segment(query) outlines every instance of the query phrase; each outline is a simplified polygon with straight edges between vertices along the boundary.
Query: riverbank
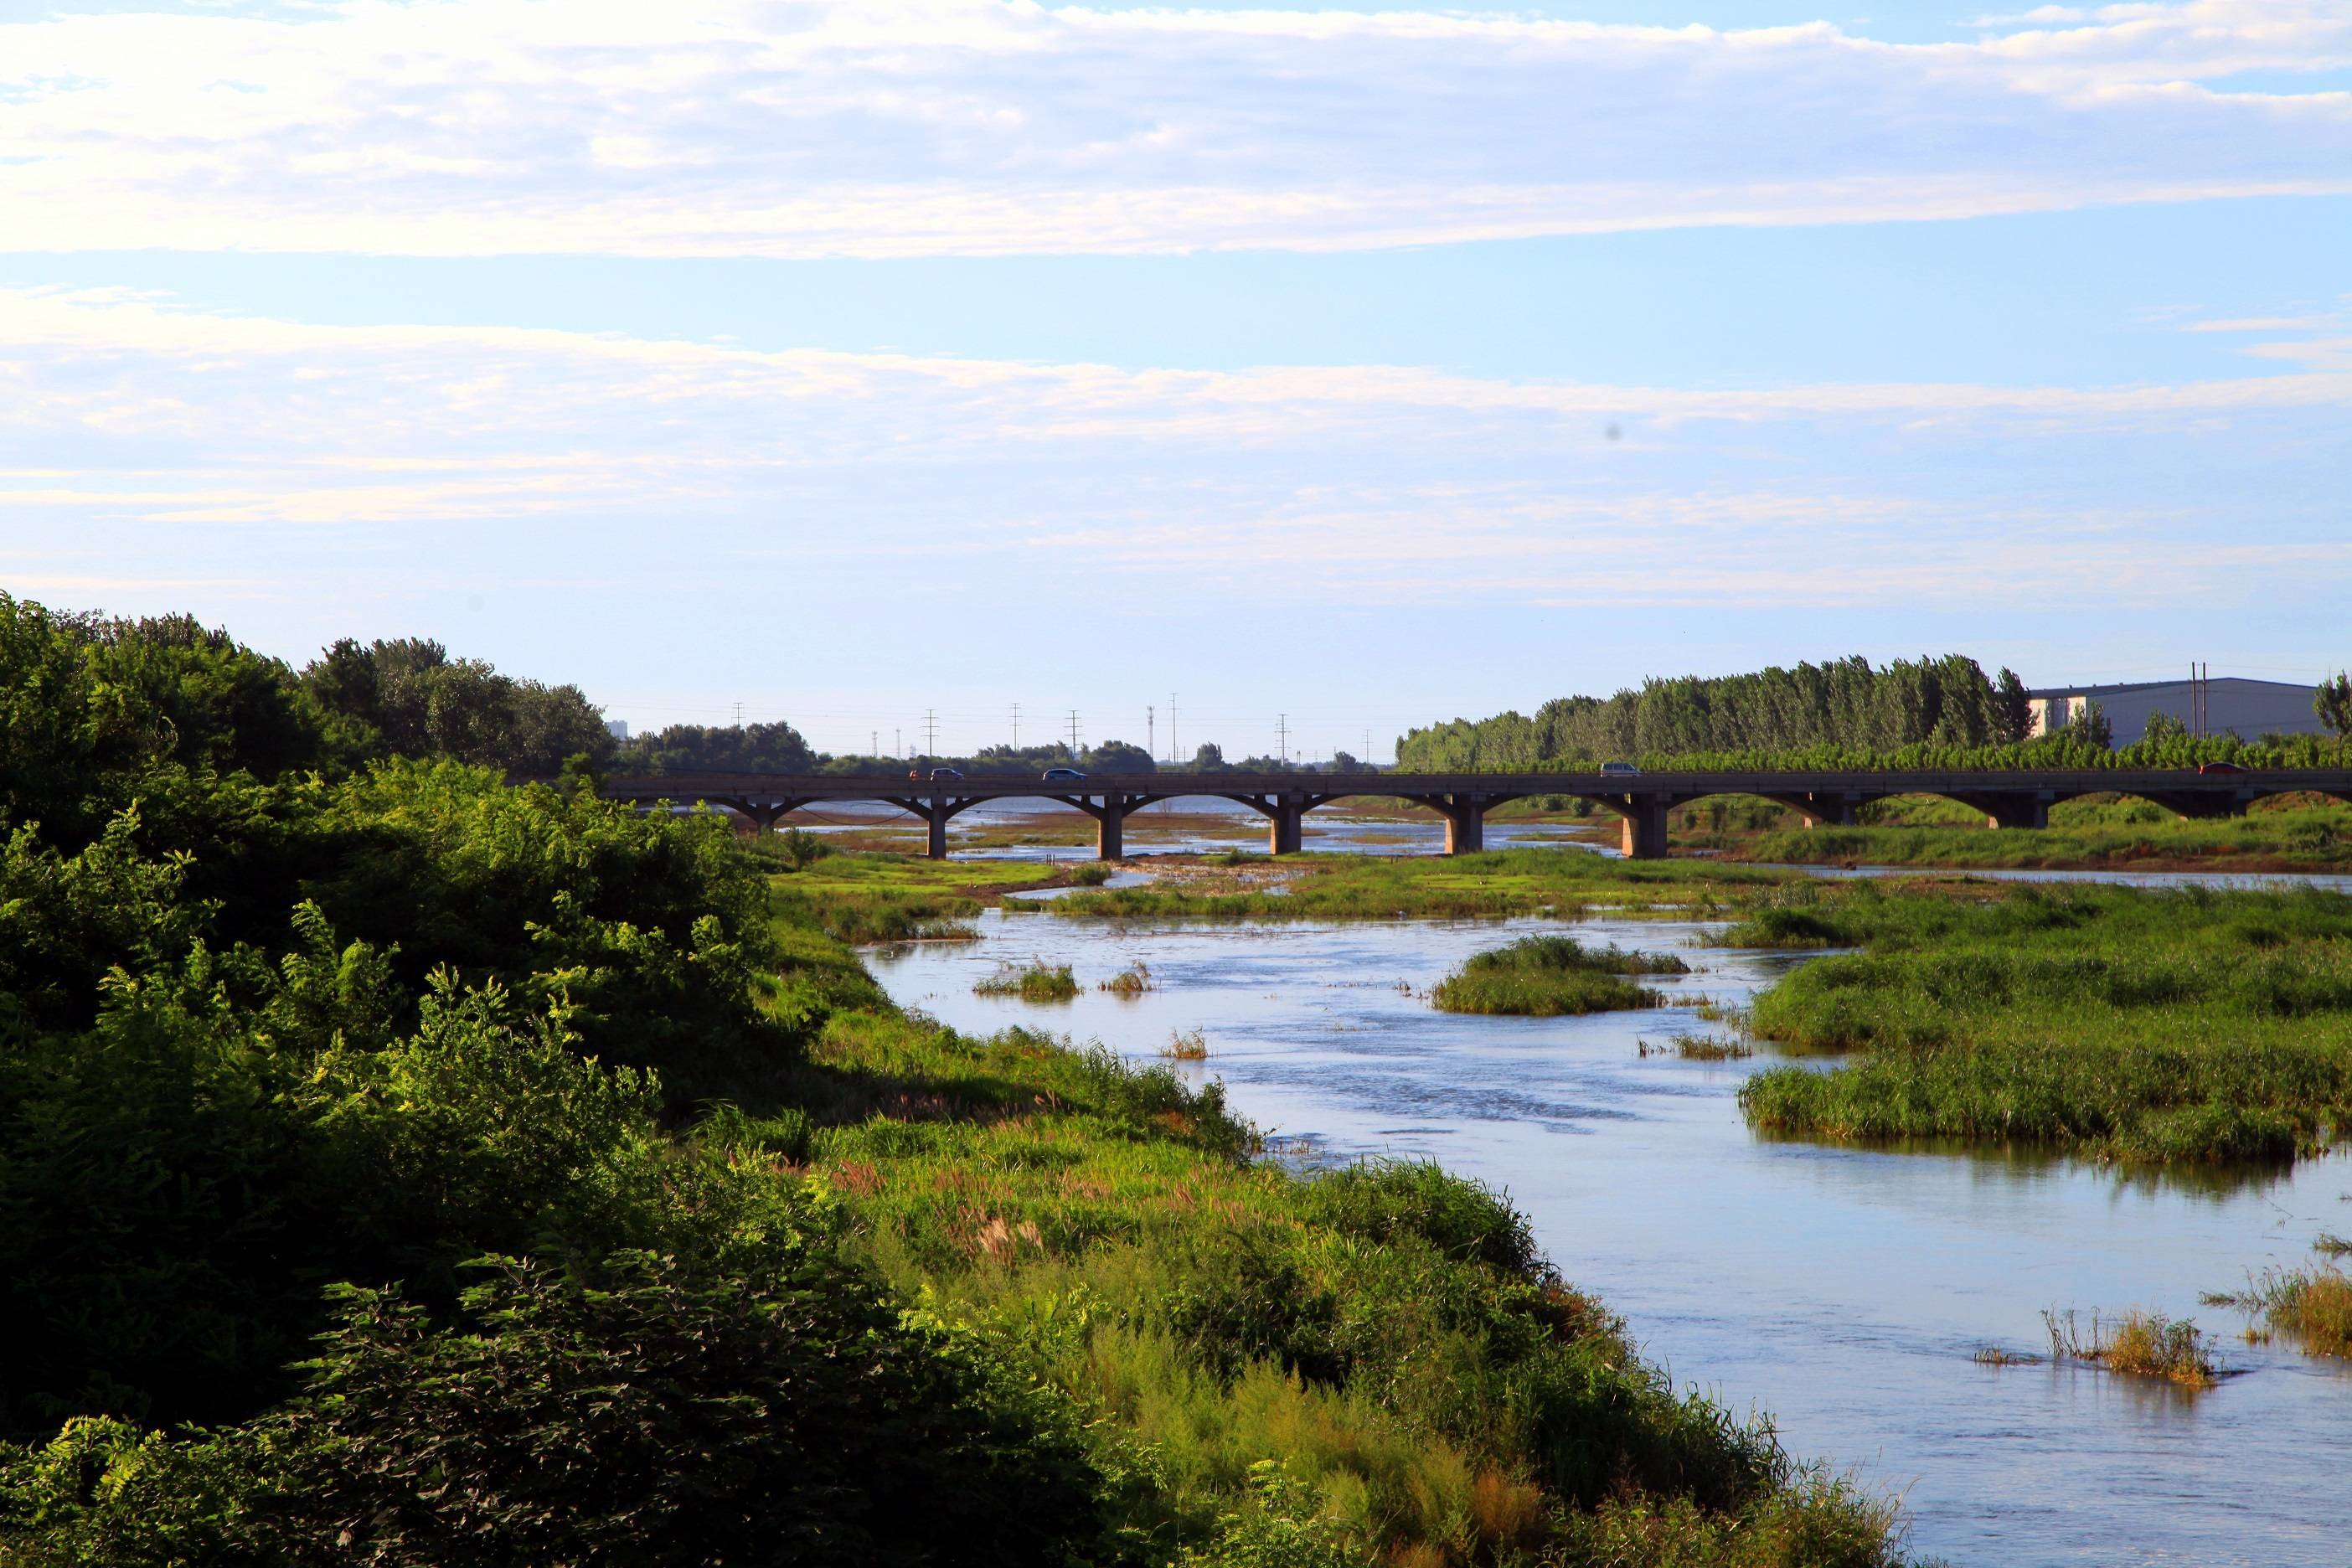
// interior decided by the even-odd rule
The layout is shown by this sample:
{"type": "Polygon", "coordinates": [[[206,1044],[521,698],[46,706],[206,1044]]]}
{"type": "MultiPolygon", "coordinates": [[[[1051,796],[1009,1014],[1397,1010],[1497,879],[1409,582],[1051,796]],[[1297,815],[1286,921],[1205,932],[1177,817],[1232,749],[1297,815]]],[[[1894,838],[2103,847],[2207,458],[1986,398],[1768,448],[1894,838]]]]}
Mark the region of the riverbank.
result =
{"type": "Polygon", "coordinates": [[[1946,800],[1909,800],[1884,803],[1885,822],[1870,826],[1798,828],[1784,812],[1765,814],[1773,826],[1747,830],[1708,827],[1702,808],[1686,808],[1674,844],[1683,852],[1751,862],[1786,865],[2222,872],[2251,875],[2352,870],[2352,805],[2297,798],[2297,803],[2266,804],[2241,817],[2183,821],[2145,802],[2126,798],[2062,803],[2052,809],[2049,827],[1987,829],[1981,816],[1946,800]]]}
{"type": "MultiPolygon", "coordinates": [[[[1763,1426],[1673,1384],[1637,1353],[1607,1308],[1560,1280],[1536,1252],[1525,1220],[1492,1192],[1420,1163],[1356,1166],[1304,1178],[1256,1157],[1256,1134],[1225,1110],[1222,1091],[1016,1027],[980,1039],[877,1004],[835,955],[824,1020],[782,1149],[844,1207],[853,1252],[903,1300],[1069,1409],[1098,1468],[1119,1482],[1120,1529],[1142,1560],[1194,1563],[1597,1563],[1881,1564],[1897,1561],[1888,1505],[1790,1461],[1763,1426]]],[[[790,943],[826,941],[786,901],[790,943]]],[[[823,887],[802,889],[821,916],[823,887]]]]}

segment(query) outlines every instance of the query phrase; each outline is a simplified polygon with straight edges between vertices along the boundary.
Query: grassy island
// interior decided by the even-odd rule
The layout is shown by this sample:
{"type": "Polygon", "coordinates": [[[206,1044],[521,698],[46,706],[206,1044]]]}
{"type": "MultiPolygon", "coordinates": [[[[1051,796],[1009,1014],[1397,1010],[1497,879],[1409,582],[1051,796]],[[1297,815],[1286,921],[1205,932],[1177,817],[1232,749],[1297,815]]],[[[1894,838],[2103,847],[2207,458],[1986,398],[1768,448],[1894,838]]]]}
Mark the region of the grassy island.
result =
{"type": "Polygon", "coordinates": [[[1689,965],[1673,955],[1627,952],[1612,946],[1590,949],[1565,936],[1530,936],[1502,948],[1475,954],[1435,988],[1431,1000],[1440,1010],[1457,1013],[1550,1016],[1657,1006],[1666,1002],[1664,994],[1627,977],[1688,973],[1689,965]]]}
{"type": "Polygon", "coordinates": [[[1750,1022],[1756,1035],[1801,1050],[1857,1052],[1857,1059],[1827,1073],[1784,1067],[1758,1073],[1741,1094],[1748,1119],[1762,1128],[1842,1139],[1937,1138],[2043,1146],[2157,1163],[2287,1158],[2333,1143],[2352,1128],[2352,900],[2326,890],[2154,891],[2100,886],[1979,885],[1906,892],[1866,885],[1823,890],[1812,901],[1763,904],[1722,937],[1730,945],[1852,947],[1800,967],[1756,1000],[1750,1022]]]}

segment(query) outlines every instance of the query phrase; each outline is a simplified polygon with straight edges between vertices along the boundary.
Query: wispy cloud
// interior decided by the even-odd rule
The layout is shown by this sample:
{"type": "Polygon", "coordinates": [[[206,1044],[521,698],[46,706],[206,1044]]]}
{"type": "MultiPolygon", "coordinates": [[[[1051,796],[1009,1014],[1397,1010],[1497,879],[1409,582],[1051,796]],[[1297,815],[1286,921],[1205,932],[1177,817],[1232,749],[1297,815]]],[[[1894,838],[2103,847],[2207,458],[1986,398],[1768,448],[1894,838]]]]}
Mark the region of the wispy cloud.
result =
{"type": "Polygon", "coordinates": [[[2352,366],[2175,384],[2084,389],[1895,384],[1700,391],[1475,378],[1381,364],[1206,372],[796,351],[510,328],[324,326],[191,311],[143,296],[0,289],[0,573],[72,573],[53,552],[76,538],[120,551],[184,531],[236,556],[237,531],[430,540],[439,570],[501,534],[590,528],[698,542],[692,558],[869,573],[877,561],[966,558],[1042,580],[1058,574],[1374,601],[1871,603],[1899,592],[1937,602],[2159,602],[2200,576],[2207,590],[2292,571],[2299,584],[2352,583],[2352,553],[2308,454],[2340,449],[2352,422],[2352,366]],[[2176,464],[2210,468],[2227,505],[2180,494],[2176,464]]]}
{"type": "Polygon", "coordinates": [[[2352,93],[2231,91],[2243,74],[2322,72],[2352,64],[2352,15],[2332,0],[2221,0],[2028,13],[1965,43],[1890,45],[1822,24],[1731,32],[1445,14],[1054,8],[1008,0],[721,0],[684,7],[525,0],[348,0],[299,15],[89,15],[0,26],[0,246],[47,249],[152,246],[461,255],[524,252],[895,256],[1276,247],[1325,249],[1664,226],[1951,217],[2125,202],[2352,190],[2352,93]]]}

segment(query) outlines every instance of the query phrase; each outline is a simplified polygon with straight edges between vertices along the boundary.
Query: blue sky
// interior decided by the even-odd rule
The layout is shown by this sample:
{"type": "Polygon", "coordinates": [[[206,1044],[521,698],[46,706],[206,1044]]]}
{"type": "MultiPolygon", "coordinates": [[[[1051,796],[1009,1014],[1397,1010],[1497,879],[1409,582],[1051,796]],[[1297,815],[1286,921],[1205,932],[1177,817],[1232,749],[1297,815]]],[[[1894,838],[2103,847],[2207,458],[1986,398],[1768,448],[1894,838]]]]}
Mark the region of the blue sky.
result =
{"type": "Polygon", "coordinates": [[[194,611],[297,659],[335,635],[429,634],[521,672],[577,681],[631,722],[786,716],[834,750],[914,733],[932,709],[952,750],[1077,709],[1086,737],[1137,739],[1175,693],[1181,739],[1264,750],[1279,714],[1307,752],[1375,749],[1407,725],[1675,673],[1959,648],[2042,682],[2164,675],[2200,657],[2221,671],[2305,680],[2346,661],[2352,567],[2352,5],[2255,0],[1989,14],[1945,5],[1598,5],[1435,12],[1402,5],[1055,7],[971,0],[697,4],[33,5],[0,2],[0,588],[63,605],[194,611]]]}

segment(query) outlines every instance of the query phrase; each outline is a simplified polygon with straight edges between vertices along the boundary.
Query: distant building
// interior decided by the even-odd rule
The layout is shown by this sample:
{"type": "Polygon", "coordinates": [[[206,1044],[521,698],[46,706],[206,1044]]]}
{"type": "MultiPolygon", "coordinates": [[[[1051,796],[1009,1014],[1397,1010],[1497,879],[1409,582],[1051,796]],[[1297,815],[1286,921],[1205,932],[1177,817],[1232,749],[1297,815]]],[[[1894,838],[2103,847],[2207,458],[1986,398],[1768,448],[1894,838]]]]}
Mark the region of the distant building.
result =
{"type": "Polygon", "coordinates": [[[629,727],[627,721],[623,720],[606,720],[606,726],[614,740],[625,742],[629,738],[629,727]]]}
{"type": "MultiPolygon", "coordinates": [[[[2095,703],[2107,719],[2114,745],[2120,747],[2140,741],[2153,714],[2166,713],[2193,730],[2196,687],[2186,678],[2176,681],[2088,685],[2036,689],[2028,692],[2033,721],[2029,734],[2040,735],[2063,727],[2079,714],[2084,702],[2095,703]]],[[[2313,710],[2313,686],[2234,678],[2216,678],[2203,680],[2205,732],[2215,735],[2230,731],[2251,742],[2264,734],[2323,733],[2326,730],[2313,710]]]]}

